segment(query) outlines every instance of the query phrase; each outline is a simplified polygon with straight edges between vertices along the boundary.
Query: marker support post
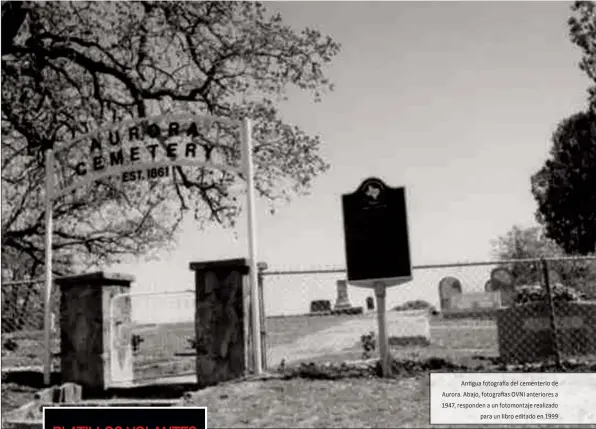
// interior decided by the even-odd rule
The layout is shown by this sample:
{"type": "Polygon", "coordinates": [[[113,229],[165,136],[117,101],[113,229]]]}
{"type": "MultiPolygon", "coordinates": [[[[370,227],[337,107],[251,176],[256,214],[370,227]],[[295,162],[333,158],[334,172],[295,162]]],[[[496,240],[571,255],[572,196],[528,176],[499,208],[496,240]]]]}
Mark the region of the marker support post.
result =
{"type": "Polygon", "coordinates": [[[383,377],[389,377],[392,372],[388,341],[386,314],[386,288],[408,283],[413,278],[409,245],[409,238],[407,218],[406,190],[403,186],[398,188],[387,186],[380,178],[370,177],[363,181],[354,192],[342,195],[342,204],[347,272],[347,282],[352,285],[374,289],[377,303],[378,343],[383,377]]]}
{"type": "Polygon", "coordinates": [[[389,356],[387,331],[386,312],[386,287],[385,283],[381,281],[374,282],[376,301],[377,299],[377,311],[378,333],[379,339],[378,339],[382,371],[383,377],[389,377],[391,374],[391,366],[389,356]]]}

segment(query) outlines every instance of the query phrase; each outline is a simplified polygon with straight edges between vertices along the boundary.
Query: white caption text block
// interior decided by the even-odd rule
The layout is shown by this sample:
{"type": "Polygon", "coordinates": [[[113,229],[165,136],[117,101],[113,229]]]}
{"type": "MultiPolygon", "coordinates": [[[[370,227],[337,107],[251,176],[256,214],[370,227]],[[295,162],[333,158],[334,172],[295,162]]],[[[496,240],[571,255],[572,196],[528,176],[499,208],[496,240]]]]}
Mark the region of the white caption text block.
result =
{"type": "Polygon", "coordinates": [[[430,424],[546,424],[561,425],[596,424],[596,373],[430,373],[430,424]]]}

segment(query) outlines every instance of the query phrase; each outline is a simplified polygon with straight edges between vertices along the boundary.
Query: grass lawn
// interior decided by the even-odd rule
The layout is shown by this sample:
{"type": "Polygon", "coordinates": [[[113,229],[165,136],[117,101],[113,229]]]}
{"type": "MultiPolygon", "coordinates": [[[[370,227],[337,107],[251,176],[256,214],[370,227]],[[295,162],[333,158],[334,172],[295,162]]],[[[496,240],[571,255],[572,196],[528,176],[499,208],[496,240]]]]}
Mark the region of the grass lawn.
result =
{"type": "MultiPolygon", "coordinates": [[[[363,316],[298,316],[294,317],[276,317],[268,318],[266,324],[269,356],[268,363],[269,369],[274,369],[279,365],[282,357],[289,363],[298,363],[302,361],[343,360],[354,360],[362,358],[362,348],[360,344],[360,336],[368,332],[368,325],[372,329],[376,329],[376,322],[374,318],[363,316]],[[348,342],[337,346],[328,342],[336,337],[328,335],[329,330],[344,323],[367,319],[362,328],[348,333],[348,342]],[[299,346],[299,354],[289,346],[301,338],[310,339],[299,346]],[[323,352],[312,350],[322,345],[330,346],[323,352]]],[[[193,374],[195,370],[195,359],[188,340],[194,337],[194,327],[192,322],[135,327],[134,332],[142,335],[144,340],[134,358],[134,372],[136,380],[146,380],[151,378],[193,374]]],[[[472,321],[434,319],[431,324],[431,334],[432,344],[427,347],[394,347],[392,353],[398,357],[415,359],[433,356],[454,359],[466,364],[477,356],[489,358],[497,355],[497,336],[494,322],[478,320],[472,321]]],[[[42,362],[42,332],[37,332],[10,335],[18,344],[18,349],[10,352],[3,347],[2,356],[2,367],[23,366],[40,366],[42,362]]],[[[54,363],[58,369],[59,342],[54,340],[53,351],[55,356],[54,363]]]]}
{"type": "MultiPolygon", "coordinates": [[[[436,318],[431,320],[431,346],[391,346],[391,353],[398,358],[411,359],[434,357],[449,359],[461,364],[472,366],[481,364],[483,360],[498,357],[498,340],[495,322],[490,320],[444,320],[436,318]]],[[[319,333],[343,322],[343,320],[330,317],[304,317],[292,324],[292,319],[268,320],[268,346],[269,350],[282,348],[291,341],[282,341],[284,334],[294,339],[303,338],[311,339],[301,343],[303,351],[307,351],[329,341],[333,342],[333,335],[323,335],[319,333]]],[[[285,357],[287,363],[336,361],[361,359],[363,350],[360,341],[360,335],[367,333],[366,328],[348,333],[353,340],[349,342],[347,347],[335,347],[331,345],[327,351],[316,356],[309,356],[303,359],[297,354],[288,353],[285,357]]],[[[268,363],[270,369],[276,368],[281,362],[270,359],[268,363]]],[[[372,319],[367,326],[371,325],[376,331],[376,320],[372,319]]],[[[357,320],[358,316],[348,317],[344,320],[357,320]]]]}
{"type": "MultiPolygon", "coordinates": [[[[194,338],[194,327],[192,322],[135,327],[134,332],[142,335],[144,340],[134,358],[135,379],[145,379],[160,375],[178,375],[191,374],[195,369],[195,362],[188,339],[194,338]]],[[[496,330],[482,322],[489,329],[479,330],[466,321],[438,321],[432,323],[432,346],[424,348],[400,348],[397,353],[409,357],[436,355],[447,358],[453,355],[470,355],[479,352],[486,355],[494,355],[496,351],[496,330]]],[[[269,317],[266,322],[268,348],[272,349],[288,345],[303,337],[310,336],[314,339],[312,346],[317,346],[317,333],[334,327],[351,320],[357,320],[363,316],[298,316],[294,317],[269,317]]],[[[40,331],[9,335],[18,343],[18,349],[13,352],[3,349],[2,354],[2,367],[25,366],[40,366],[42,362],[42,335],[40,331]]],[[[360,335],[368,332],[353,332],[353,340],[348,347],[338,347],[331,353],[325,353],[330,359],[361,359],[362,350],[359,341],[360,335]]],[[[59,340],[53,343],[54,363],[58,368],[59,340]]],[[[286,360],[301,361],[297,356],[286,356],[286,360]]],[[[275,367],[281,362],[269,360],[270,367],[275,367]]],[[[321,355],[309,359],[314,361],[321,360],[321,355]]],[[[372,328],[377,327],[374,319],[370,321],[372,328]]]]}
{"type": "Polygon", "coordinates": [[[32,401],[34,393],[40,390],[38,387],[30,386],[26,384],[7,382],[3,381],[1,385],[1,403],[3,411],[10,411],[24,405],[28,402],[32,401]]]}
{"type": "MultiPolygon", "coordinates": [[[[196,392],[189,405],[209,407],[208,427],[429,427],[429,388],[428,375],[423,373],[415,377],[395,379],[356,378],[331,381],[302,379],[255,381],[228,383],[196,392]]],[[[429,357],[442,357],[473,368],[498,355],[496,329],[493,321],[440,320],[435,318],[431,324],[431,345],[426,347],[393,347],[391,353],[398,358],[421,359],[429,357]]],[[[194,337],[192,323],[172,325],[158,325],[154,327],[141,327],[139,332],[145,339],[135,360],[135,377],[175,375],[194,372],[194,360],[187,339],[194,337]]],[[[270,318],[267,322],[268,347],[284,347],[310,335],[316,347],[317,338],[324,338],[323,333],[346,321],[355,320],[360,316],[270,318]]],[[[18,382],[2,383],[2,407],[6,412],[32,399],[32,393],[42,386],[18,382]]],[[[38,338],[29,335],[19,340],[19,348],[14,352],[3,351],[2,362],[3,366],[24,357],[30,365],[42,363],[38,338]]],[[[354,340],[349,347],[304,360],[310,362],[356,360],[362,358],[362,349],[359,343],[361,333],[359,329],[348,333],[354,340]]],[[[275,368],[279,362],[270,362],[270,369],[275,368]]],[[[301,361],[290,359],[292,365],[301,361]]]]}
{"type": "MultiPolygon", "coordinates": [[[[15,341],[18,346],[16,350],[12,351],[8,350],[3,344],[1,361],[2,367],[11,367],[38,366],[42,364],[43,331],[24,331],[7,334],[2,333],[2,339],[3,343],[8,339],[15,341]]],[[[58,338],[52,338],[52,351],[54,358],[53,365],[59,365],[59,357],[60,346],[58,338]]]]}
{"type": "MultiPolygon", "coordinates": [[[[359,316],[317,316],[273,317],[267,319],[268,369],[275,370],[283,357],[288,365],[311,361],[315,362],[353,360],[361,359],[363,350],[360,341],[360,336],[377,327],[375,317],[359,316]],[[335,336],[333,329],[355,322],[356,329],[339,333],[348,339],[341,344],[334,344],[335,336]],[[297,340],[301,343],[296,347],[297,340]]],[[[422,359],[430,357],[444,358],[472,368],[479,366],[498,356],[498,340],[495,322],[490,320],[445,320],[437,318],[431,320],[431,344],[427,346],[396,346],[391,348],[391,352],[395,357],[405,359],[422,359]]],[[[134,358],[134,375],[136,380],[145,380],[161,377],[195,374],[195,359],[188,340],[194,337],[194,327],[191,322],[174,324],[164,324],[153,326],[137,326],[133,331],[142,335],[144,340],[134,358]]],[[[19,344],[16,351],[2,350],[2,366],[40,366],[42,362],[42,332],[31,332],[9,335],[19,344]]],[[[55,369],[59,369],[59,342],[54,341],[55,369]]]]}
{"type": "Polygon", "coordinates": [[[228,427],[405,427],[425,427],[428,423],[428,397],[424,397],[423,381],[416,379],[397,380],[355,379],[332,381],[293,379],[246,382],[228,384],[198,392],[192,400],[193,405],[208,407],[208,426],[213,428],[228,427]]]}
{"type": "MultiPolygon", "coordinates": [[[[336,316],[305,316],[283,317],[274,317],[266,319],[267,340],[269,345],[272,346],[291,343],[304,336],[312,334],[330,328],[347,320],[352,320],[360,316],[338,315],[336,316]]],[[[355,335],[355,341],[359,340],[357,335],[355,335]]]]}

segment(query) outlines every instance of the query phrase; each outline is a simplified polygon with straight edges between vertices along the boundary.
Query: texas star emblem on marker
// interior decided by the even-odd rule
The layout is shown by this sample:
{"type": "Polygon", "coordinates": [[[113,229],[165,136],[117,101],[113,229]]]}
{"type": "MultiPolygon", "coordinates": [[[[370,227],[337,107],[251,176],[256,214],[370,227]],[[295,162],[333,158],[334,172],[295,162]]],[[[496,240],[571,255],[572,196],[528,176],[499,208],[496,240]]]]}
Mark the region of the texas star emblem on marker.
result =
{"type": "Polygon", "coordinates": [[[379,188],[369,184],[367,190],[365,194],[366,196],[370,197],[375,200],[378,198],[380,191],[380,189],[379,188]]]}

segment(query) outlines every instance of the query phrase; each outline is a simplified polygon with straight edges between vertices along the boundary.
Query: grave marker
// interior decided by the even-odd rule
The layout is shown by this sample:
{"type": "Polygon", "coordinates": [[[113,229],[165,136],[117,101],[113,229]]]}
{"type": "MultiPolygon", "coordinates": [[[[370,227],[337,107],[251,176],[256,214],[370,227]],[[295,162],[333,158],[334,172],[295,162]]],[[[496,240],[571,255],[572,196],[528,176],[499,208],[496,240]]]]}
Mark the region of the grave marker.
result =
{"type": "Polygon", "coordinates": [[[497,267],[491,271],[490,277],[491,285],[493,291],[499,291],[500,293],[502,305],[507,306],[512,305],[515,293],[513,276],[511,272],[508,268],[504,267],[497,267]]]}
{"type": "Polygon", "coordinates": [[[494,309],[499,308],[501,304],[500,299],[500,291],[492,291],[490,292],[472,292],[459,294],[452,296],[450,309],[455,310],[463,310],[486,309],[494,309]]]}
{"type": "Polygon", "coordinates": [[[340,310],[352,307],[351,303],[349,299],[347,285],[347,280],[336,280],[337,290],[337,295],[336,302],[334,308],[336,310],[340,310]]]}
{"type": "Polygon", "coordinates": [[[452,300],[454,296],[462,294],[462,286],[460,281],[456,278],[452,276],[448,276],[441,279],[439,283],[439,292],[441,311],[447,311],[451,309],[452,305],[452,300]]]}

